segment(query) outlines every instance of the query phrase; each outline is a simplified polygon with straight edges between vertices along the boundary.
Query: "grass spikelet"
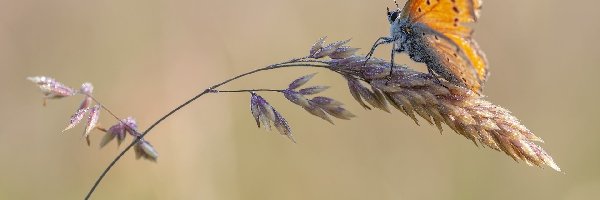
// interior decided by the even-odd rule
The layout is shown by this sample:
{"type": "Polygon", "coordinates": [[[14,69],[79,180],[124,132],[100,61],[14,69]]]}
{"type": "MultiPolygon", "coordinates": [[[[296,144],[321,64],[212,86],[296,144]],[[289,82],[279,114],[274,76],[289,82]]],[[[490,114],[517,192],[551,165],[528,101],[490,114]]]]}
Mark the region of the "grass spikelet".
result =
{"type": "Polygon", "coordinates": [[[366,101],[374,107],[383,108],[384,102],[388,103],[408,116],[418,124],[417,114],[430,124],[434,124],[442,132],[442,122],[454,131],[472,141],[478,146],[485,146],[505,153],[517,161],[522,161],[531,165],[541,166],[546,165],[560,172],[559,167],[553,160],[541,147],[533,142],[543,142],[523,125],[509,111],[486,100],[481,96],[464,87],[457,86],[444,80],[438,80],[429,74],[416,71],[404,66],[395,66],[390,76],[390,63],[380,59],[373,58],[361,67],[356,65],[356,63],[364,62],[364,56],[350,55],[344,58],[338,59],[331,58],[327,62],[331,69],[343,75],[348,81],[351,95],[365,108],[369,108],[362,100],[366,101]],[[361,82],[370,84],[373,89],[367,89],[361,82]],[[378,67],[375,71],[374,66],[378,67]]]}

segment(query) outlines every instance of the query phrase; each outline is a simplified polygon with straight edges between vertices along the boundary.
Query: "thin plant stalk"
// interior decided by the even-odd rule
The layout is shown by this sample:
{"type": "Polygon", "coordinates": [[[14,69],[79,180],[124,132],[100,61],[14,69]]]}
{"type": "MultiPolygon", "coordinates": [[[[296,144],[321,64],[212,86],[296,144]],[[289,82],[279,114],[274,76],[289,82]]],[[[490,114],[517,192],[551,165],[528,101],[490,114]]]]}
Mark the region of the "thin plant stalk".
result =
{"type": "MultiPolygon", "coordinates": [[[[325,65],[302,63],[294,63],[299,61],[302,62],[303,58],[298,59],[293,59],[289,61],[284,62],[253,70],[239,75],[214,85],[204,90],[182,104],[173,109],[156,121],[151,125],[139,136],[135,139],[123,150],[116,156],[101,174],[97,179],[85,197],[86,200],[90,198],[95,191],[97,187],[106,175],[112,168],[123,156],[127,152],[138,142],[142,139],[156,126],[176,112],[193,102],[199,98],[207,94],[212,93],[218,88],[230,82],[235,80],[258,72],[281,68],[292,67],[315,67],[326,68],[329,66],[325,65]]],[[[118,117],[111,112],[111,115],[115,117],[117,120],[121,121],[118,117]]],[[[222,92],[234,92],[232,91],[219,91],[222,92]]],[[[247,91],[252,91],[250,90],[244,90],[247,91]]],[[[97,103],[99,102],[94,99],[97,103]]]]}

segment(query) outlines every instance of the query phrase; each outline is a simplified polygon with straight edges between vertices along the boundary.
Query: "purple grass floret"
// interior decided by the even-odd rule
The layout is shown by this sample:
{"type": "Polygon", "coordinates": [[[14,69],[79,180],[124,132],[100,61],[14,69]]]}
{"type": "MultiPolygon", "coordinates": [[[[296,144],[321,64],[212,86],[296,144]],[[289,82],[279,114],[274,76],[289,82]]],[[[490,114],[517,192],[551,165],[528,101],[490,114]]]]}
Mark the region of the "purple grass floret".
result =
{"type": "Polygon", "coordinates": [[[288,89],[298,89],[296,88],[300,87],[306,83],[316,75],[316,73],[311,73],[313,74],[306,75],[299,78],[293,81],[289,84],[288,89]]]}
{"type": "Polygon", "coordinates": [[[270,130],[271,124],[272,122],[273,124],[280,134],[284,135],[294,141],[291,135],[291,130],[287,122],[280,113],[275,110],[266,100],[254,92],[251,92],[251,112],[257,123],[258,127],[264,127],[268,130],[270,130]]]}
{"type": "Polygon", "coordinates": [[[289,101],[302,107],[309,107],[310,105],[309,101],[305,96],[300,93],[299,92],[288,89],[284,90],[281,92],[284,94],[285,98],[289,100],[289,101]]]}
{"type": "Polygon", "coordinates": [[[158,157],[158,154],[154,147],[148,142],[145,140],[141,139],[134,147],[134,151],[136,156],[136,159],[144,158],[145,159],[156,162],[158,157]]]}
{"type": "Polygon", "coordinates": [[[318,96],[313,98],[310,101],[321,107],[338,107],[343,105],[342,103],[331,98],[327,97],[318,96]]]}
{"type": "Polygon", "coordinates": [[[127,134],[131,135],[135,138],[140,136],[139,132],[137,130],[137,124],[134,118],[130,117],[127,117],[120,122],[112,126],[107,130],[102,130],[106,133],[100,143],[100,147],[103,147],[110,142],[116,138],[117,142],[119,146],[124,140],[127,134]]]}
{"type": "Polygon", "coordinates": [[[85,131],[84,137],[88,137],[90,132],[95,128],[98,122],[101,108],[99,105],[95,105],[89,110],[89,114],[88,121],[85,131]]]}
{"type": "Polygon", "coordinates": [[[251,112],[251,113],[255,119],[256,123],[259,128],[261,127],[262,122],[260,118],[261,117],[260,108],[258,104],[258,97],[255,92],[251,92],[250,104],[251,112]]]}
{"type": "MultiPolygon", "coordinates": [[[[353,55],[360,49],[358,48],[354,48],[347,46],[341,46],[334,51],[334,52],[329,55],[330,58],[335,59],[340,59],[348,57],[353,55]]],[[[345,42],[349,42],[349,40],[345,42]]]]}
{"type": "Polygon", "coordinates": [[[315,104],[309,101],[309,106],[302,107],[306,110],[306,111],[313,115],[318,117],[332,124],[334,124],[333,120],[328,116],[324,110],[315,104]]]}
{"type": "MultiPolygon", "coordinates": [[[[333,57],[339,57],[345,54],[341,53],[337,54],[333,54],[342,46],[350,41],[350,39],[347,40],[341,41],[340,41],[332,43],[323,47],[322,45],[324,44],[320,43],[318,47],[312,46],[314,47],[310,49],[316,49],[315,52],[310,55],[311,58],[319,59],[327,56],[336,55],[333,57]]],[[[321,39],[324,40],[324,38],[321,39]]]]}
{"type": "Polygon", "coordinates": [[[42,92],[45,97],[44,100],[44,106],[45,104],[45,100],[48,99],[57,99],[70,96],[77,94],[76,90],[72,89],[73,88],[68,87],[52,78],[44,76],[36,76],[34,77],[28,77],[27,79],[38,85],[38,86],[42,92]]]}
{"type": "Polygon", "coordinates": [[[79,109],[87,108],[91,105],[92,101],[93,86],[91,83],[88,82],[84,83],[83,83],[78,92],[85,95],[84,99],[81,103],[79,109]]]}
{"type": "Polygon", "coordinates": [[[303,88],[305,89],[300,89],[298,92],[303,95],[312,95],[320,93],[330,88],[329,86],[311,86],[313,87],[303,88]]]}
{"type": "Polygon", "coordinates": [[[85,115],[88,110],[88,108],[82,108],[84,109],[80,109],[74,113],[71,117],[68,125],[63,131],[63,132],[70,129],[74,127],[81,122],[81,121],[85,115]]]}
{"type": "MultiPolygon", "coordinates": [[[[333,120],[329,117],[328,113],[333,116],[337,118],[344,119],[349,119],[355,116],[351,113],[343,108],[341,104],[334,106],[329,107],[322,102],[313,102],[313,100],[307,98],[305,95],[310,95],[317,94],[329,88],[329,86],[314,86],[296,90],[299,87],[303,85],[311,79],[316,74],[312,74],[303,76],[295,80],[291,83],[289,88],[281,91],[286,99],[295,104],[300,106],[305,109],[309,113],[322,119],[332,124],[334,124],[333,120]]],[[[317,101],[318,101],[326,97],[316,98],[317,101]]]]}
{"type": "Polygon", "coordinates": [[[294,140],[290,126],[289,126],[287,121],[278,112],[274,110],[275,115],[276,119],[274,122],[274,125],[280,134],[287,136],[291,141],[295,143],[296,141],[294,140]]]}

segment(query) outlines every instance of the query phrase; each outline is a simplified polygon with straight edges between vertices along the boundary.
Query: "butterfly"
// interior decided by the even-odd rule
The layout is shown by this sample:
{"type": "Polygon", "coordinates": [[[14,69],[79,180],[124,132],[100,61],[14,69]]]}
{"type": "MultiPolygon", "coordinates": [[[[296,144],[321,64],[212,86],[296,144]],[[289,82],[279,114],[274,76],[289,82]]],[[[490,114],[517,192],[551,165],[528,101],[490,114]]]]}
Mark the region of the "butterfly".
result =
{"type": "Polygon", "coordinates": [[[393,43],[392,58],[392,63],[395,52],[406,52],[413,61],[425,63],[430,74],[438,76],[454,84],[466,87],[477,93],[481,92],[483,84],[488,76],[488,66],[486,57],[472,37],[473,30],[464,24],[473,23],[477,21],[482,4],[481,0],[408,0],[401,11],[396,1],[397,10],[387,11],[388,19],[391,25],[390,36],[378,38],[367,56],[368,59],[379,44],[393,43]]]}

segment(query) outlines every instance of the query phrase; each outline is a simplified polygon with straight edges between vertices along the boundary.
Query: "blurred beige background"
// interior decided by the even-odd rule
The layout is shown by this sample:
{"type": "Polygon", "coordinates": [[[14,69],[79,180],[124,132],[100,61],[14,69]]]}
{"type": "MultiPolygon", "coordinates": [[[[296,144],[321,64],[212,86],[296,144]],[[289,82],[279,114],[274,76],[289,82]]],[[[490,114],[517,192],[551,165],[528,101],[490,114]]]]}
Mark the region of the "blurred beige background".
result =
{"type": "MultiPolygon", "coordinates": [[[[399,112],[365,111],[351,99],[344,82],[335,74],[322,71],[311,83],[334,86],[326,94],[347,103],[349,109],[360,117],[350,121],[338,121],[332,126],[273,94],[264,95],[291,123],[298,145],[277,134],[256,128],[249,112],[247,94],[229,94],[206,96],[159,125],[147,138],[160,152],[159,162],[135,161],[132,151],[111,171],[94,195],[94,199],[338,199],[351,200],[374,199],[589,199],[600,196],[600,155],[598,119],[599,107],[600,22],[599,1],[558,1],[487,0],[475,36],[490,60],[492,75],[485,90],[489,100],[511,110],[523,123],[546,141],[543,146],[564,170],[565,174],[517,163],[502,153],[476,147],[469,141],[447,130],[441,136],[435,127],[426,125],[419,127],[399,112]]],[[[98,149],[100,133],[92,134],[93,146],[87,147],[81,137],[82,127],[61,134],[69,117],[78,105],[80,97],[51,102],[43,108],[40,92],[24,77],[35,75],[49,75],[75,87],[86,81],[94,83],[96,97],[122,117],[133,115],[142,128],[209,85],[260,66],[304,55],[315,40],[326,34],[332,41],[353,38],[351,45],[367,49],[377,37],[389,34],[385,8],[394,6],[391,0],[271,1],[114,0],[92,1],[60,0],[0,0],[0,90],[3,94],[0,103],[0,199],[81,199],[99,174],[121,149],[112,144],[102,150],[98,149]]],[[[284,87],[294,78],[315,71],[307,69],[290,69],[262,73],[233,83],[226,88],[232,89],[272,87],[284,87]]],[[[116,122],[104,112],[100,122],[107,126],[116,122]]],[[[423,65],[412,64],[404,54],[396,61],[411,64],[422,71],[423,65]]],[[[388,57],[388,46],[378,50],[376,55],[388,57]]]]}

